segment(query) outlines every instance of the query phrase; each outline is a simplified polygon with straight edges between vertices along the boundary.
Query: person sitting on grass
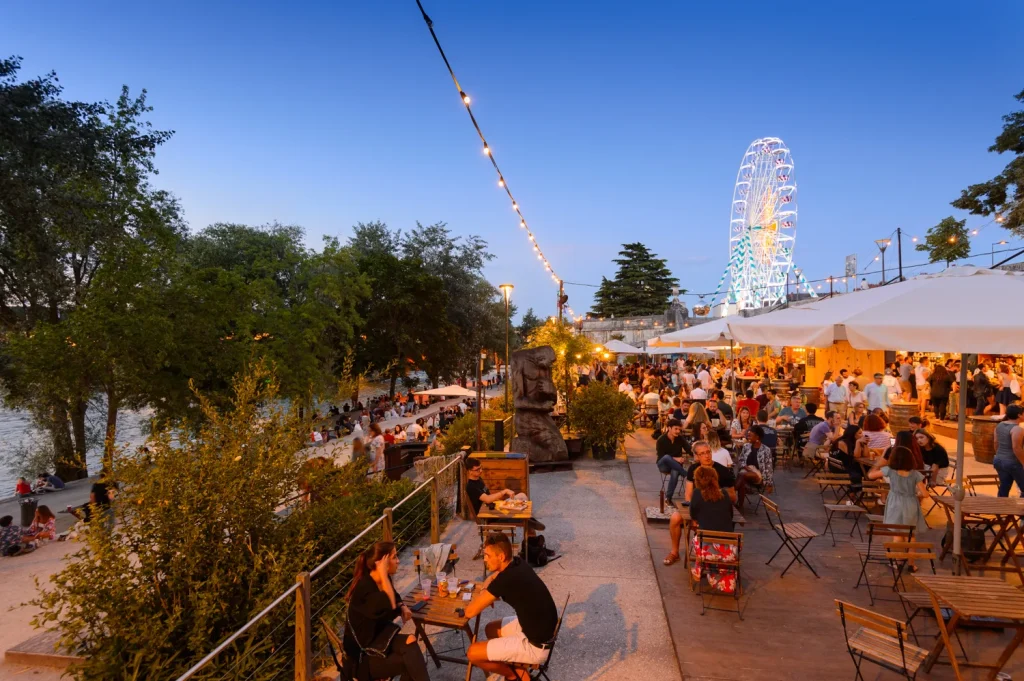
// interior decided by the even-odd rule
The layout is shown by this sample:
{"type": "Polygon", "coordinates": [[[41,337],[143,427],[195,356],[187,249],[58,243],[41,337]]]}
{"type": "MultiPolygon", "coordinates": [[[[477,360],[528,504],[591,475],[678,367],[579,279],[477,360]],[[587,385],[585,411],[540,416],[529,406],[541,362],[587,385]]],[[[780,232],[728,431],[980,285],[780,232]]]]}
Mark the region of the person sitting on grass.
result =
{"type": "Polygon", "coordinates": [[[63,490],[66,487],[64,481],[59,477],[55,475],[50,475],[44,471],[38,474],[34,487],[34,491],[39,492],[54,492],[63,490]]]}
{"type": "MultiPolygon", "coordinates": [[[[734,532],[732,500],[720,488],[718,475],[714,467],[701,467],[696,470],[694,478],[694,489],[690,504],[691,522],[695,527],[712,532],[734,532]]],[[[696,558],[728,562],[735,562],[737,558],[735,546],[712,543],[699,544],[697,533],[693,535],[693,547],[696,558]]],[[[711,587],[727,594],[734,593],[736,586],[736,569],[716,565],[707,567],[705,574],[711,587]]],[[[693,578],[698,581],[701,577],[701,568],[696,565],[691,570],[693,578]]]]}
{"type": "Polygon", "coordinates": [[[16,483],[16,496],[21,497],[26,497],[32,495],[33,491],[30,485],[25,477],[19,477],[16,483]]]}
{"type": "MultiPolygon", "coordinates": [[[[695,474],[701,467],[712,468],[717,472],[720,485],[732,502],[736,501],[735,478],[731,469],[718,463],[713,460],[711,447],[706,441],[698,441],[691,445],[697,462],[693,464],[688,472],[685,493],[686,502],[691,503],[694,492],[695,474]]],[[[670,518],[670,525],[671,551],[663,561],[665,565],[672,565],[680,560],[680,543],[683,527],[683,517],[677,510],[670,518]]]]}
{"type": "Polygon", "coordinates": [[[507,535],[492,532],[485,540],[484,561],[488,570],[494,573],[481,584],[483,588],[464,609],[455,611],[470,619],[477,616],[499,599],[511,606],[516,615],[488,623],[485,628],[488,640],[472,643],[466,653],[469,661],[489,674],[511,680],[527,681],[530,677],[524,670],[513,670],[507,663],[538,665],[546,662],[552,645],[558,618],[557,607],[546,585],[522,558],[513,557],[513,550],[507,535]]]}
{"type": "Polygon", "coordinates": [[[89,502],[77,507],[68,506],[65,511],[77,519],[87,523],[91,521],[93,514],[93,507],[105,518],[108,525],[113,526],[113,513],[111,507],[111,501],[113,497],[113,491],[104,480],[100,479],[93,484],[90,490],[89,502]]]}

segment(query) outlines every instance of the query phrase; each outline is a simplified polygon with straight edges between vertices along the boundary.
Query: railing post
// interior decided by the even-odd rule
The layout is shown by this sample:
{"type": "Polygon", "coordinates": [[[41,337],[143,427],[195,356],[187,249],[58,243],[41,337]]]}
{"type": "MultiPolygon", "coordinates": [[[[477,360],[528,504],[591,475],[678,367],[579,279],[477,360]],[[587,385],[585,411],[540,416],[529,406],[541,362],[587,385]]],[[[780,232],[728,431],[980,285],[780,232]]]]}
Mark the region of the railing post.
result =
{"type": "Polygon", "coordinates": [[[295,654],[295,681],[311,681],[312,675],[311,604],[310,600],[311,592],[310,572],[302,572],[297,577],[298,588],[296,592],[295,654]]]}
{"type": "Polygon", "coordinates": [[[384,509],[384,520],[382,530],[382,540],[389,542],[393,541],[393,509],[389,507],[384,509]]]}
{"type": "Polygon", "coordinates": [[[431,503],[431,513],[430,517],[431,529],[431,543],[435,544],[440,542],[440,524],[439,515],[440,505],[438,477],[436,473],[431,479],[430,491],[431,503]]]}

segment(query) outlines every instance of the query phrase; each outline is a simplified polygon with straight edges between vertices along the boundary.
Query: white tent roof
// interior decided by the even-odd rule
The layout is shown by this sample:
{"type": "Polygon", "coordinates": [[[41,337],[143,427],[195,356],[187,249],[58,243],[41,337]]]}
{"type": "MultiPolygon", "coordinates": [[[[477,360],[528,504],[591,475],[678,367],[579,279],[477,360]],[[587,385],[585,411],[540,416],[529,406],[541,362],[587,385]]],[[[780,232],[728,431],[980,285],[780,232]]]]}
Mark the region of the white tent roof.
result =
{"type": "Polygon", "coordinates": [[[663,343],[678,343],[682,347],[728,347],[733,337],[728,326],[728,317],[721,317],[708,322],[697,324],[687,328],[661,335],[658,340],[663,343]]]}
{"type": "Polygon", "coordinates": [[[783,346],[830,347],[836,340],[846,340],[844,322],[851,316],[896,295],[896,287],[912,285],[915,279],[902,283],[860,291],[751,317],[732,316],[727,318],[729,328],[736,341],[750,345],[783,346]]]}
{"type": "Polygon", "coordinates": [[[414,392],[415,395],[440,396],[447,397],[476,397],[476,391],[464,388],[458,385],[451,385],[423,391],[414,392]]]}
{"type": "Polygon", "coordinates": [[[616,354],[643,354],[642,350],[618,340],[611,340],[604,344],[604,346],[609,352],[616,354]]]}
{"type": "Polygon", "coordinates": [[[917,351],[1010,354],[1024,354],[1024,324],[1015,306],[1024,292],[1024,275],[1013,272],[968,266],[950,268],[939,274],[918,276],[908,282],[888,286],[893,292],[886,299],[845,319],[845,335],[852,346],[865,349],[904,348],[917,351]]]}
{"type": "Polygon", "coordinates": [[[654,346],[648,345],[647,349],[644,352],[644,354],[651,355],[663,355],[680,354],[687,351],[686,350],[678,347],[654,346]]]}
{"type": "Polygon", "coordinates": [[[903,348],[921,351],[1007,353],[1024,353],[1024,327],[1001,302],[1013,299],[1013,291],[1024,291],[1024,276],[1006,271],[964,266],[951,268],[937,274],[920,275],[904,282],[852,293],[754,317],[729,317],[729,328],[737,341],[747,344],[781,346],[830,347],[834,341],[847,340],[855,347],[863,349],[903,348]]]}

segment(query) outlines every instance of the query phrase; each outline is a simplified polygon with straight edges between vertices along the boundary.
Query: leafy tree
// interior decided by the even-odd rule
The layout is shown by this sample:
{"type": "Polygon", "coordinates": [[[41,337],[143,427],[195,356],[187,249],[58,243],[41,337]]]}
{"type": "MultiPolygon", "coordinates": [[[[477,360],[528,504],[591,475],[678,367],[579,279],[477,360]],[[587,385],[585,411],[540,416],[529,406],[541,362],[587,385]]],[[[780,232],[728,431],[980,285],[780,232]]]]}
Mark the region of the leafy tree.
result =
{"type": "Polygon", "coordinates": [[[20,58],[0,60],[0,213],[0,324],[8,357],[3,366],[7,404],[30,410],[36,422],[49,433],[60,470],[69,477],[84,470],[86,449],[85,411],[95,380],[88,372],[89,364],[75,364],[86,349],[66,340],[65,319],[81,306],[94,282],[109,267],[117,267],[116,258],[126,243],[136,239],[145,244],[160,230],[172,236],[182,230],[173,198],[151,188],[147,179],[156,172],[153,162],[155,151],[172,133],[153,130],[144,117],[150,112],[144,91],[133,99],[125,87],[115,104],[65,101],[54,73],[19,83],[20,58]]]}
{"type": "Polygon", "coordinates": [[[969,234],[966,228],[966,220],[956,220],[951,216],[944,219],[934,227],[928,229],[924,243],[916,245],[916,250],[929,252],[929,262],[940,262],[944,261],[948,264],[952,261],[968,257],[970,253],[970,243],[969,234]]]}
{"type": "Polygon", "coordinates": [[[666,265],[666,260],[660,259],[643,244],[636,242],[625,244],[619,253],[621,257],[612,261],[618,264],[618,270],[613,280],[602,277],[602,283],[596,294],[596,302],[593,314],[600,316],[634,316],[664,313],[674,285],[678,285],[678,280],[672,276],[666,265]]]}
{"type": "MultiPolygon", "coordinates": [[[[1010,152],[1015,155],[1000,174],[989,181],[973,185],[962,191],[961,197],[951,203],[955,207],[979,215],[989,215],[995,213],[1004,227],[1019,237],[1024,235],[1024,109],[1003,116],[1004,124],[1003,130],[988,151],[1000,153],[1010,152]]],[[[1019,101],[1024,102],[1024,90],[1014,97],[1019,101]]]]}
{"type": "Polygon", "coordinates": [[[519,339],[520,345],[525,345],[529,338],[536,328],[542,325],[545,322],[535,314],[532,307],[529,307],[522,317],[519,325],[516,329],[519,339]]]}

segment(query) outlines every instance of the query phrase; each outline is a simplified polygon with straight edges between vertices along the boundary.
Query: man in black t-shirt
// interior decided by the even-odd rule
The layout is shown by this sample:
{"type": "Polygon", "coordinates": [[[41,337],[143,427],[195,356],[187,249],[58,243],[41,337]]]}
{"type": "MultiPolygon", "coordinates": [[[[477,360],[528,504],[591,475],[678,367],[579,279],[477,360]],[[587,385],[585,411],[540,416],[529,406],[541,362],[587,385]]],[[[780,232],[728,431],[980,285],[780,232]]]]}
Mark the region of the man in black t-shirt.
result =
{"type": "Polygon", "coordinates": [[[656,445],[657,466],[660,472],[670,475],[666,500],[670,505],[678,483],[678,477],[686,472],[685,466],[688,461],[690,452],[689,444],[682,434],[682,423],[676,419],[668,419],[666,426],[666,432],[658,438],[656,445]]]}
{"type": "Polygon", "coordinates": [[[483,583],[483,587],[465,609],[465,616],[472,619],[499,599],[511,606],[517,615],[490,622],[485,628],[488,640],[471,644],[467,654],[469,662],[487,672],[499,674],[508,679],[520,678],[513,669],[504,663],[542,664],[547,660],[553,640],[558,617],[556,605],[546,585],[522,558],[514,558],[511,544],[504,534],[493,533],[488,536],[485,544],[484,559],[487,569],[495,572],[483,583]]]}
{"type": "MultiPolygon", "coordinates": [[[[688,470],[686,480],[685,498],[687,503],[692,499],[694,485],[694,474],[699,467],[712,467],[717,472],[720,486],[734,503],[736,499],[735,476],[731,469],[713,461],[711,448],[706,441],[697,441],[692,445],[694,456],[698,459],[688,470]]],[[[664,565],[671,565],[680,559],[680,544],[683,526],[683,516],[677,511],[672,514],[670,521],[670,535],[672,546],[671,552],[664,560],[664,565]]]]}
{"type": "MultiPolygon", "coordinates": [[[[508,488],[491,493],[482,480],[482,465],[479,459],[465,458],[465,465],[467,480],[465,487],[467,496],[474,510],[474,515],[478,515],[483,504],[491,504],[502,499],[515,499],[525,501],[529,500],[527,495],[523,493],[517,494],[508,488]]],[[[529,521],[531,533],[545,530],[545,525],[534,518],[529,521]]]]}

